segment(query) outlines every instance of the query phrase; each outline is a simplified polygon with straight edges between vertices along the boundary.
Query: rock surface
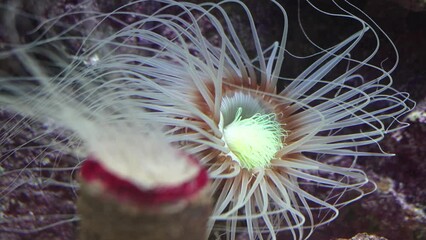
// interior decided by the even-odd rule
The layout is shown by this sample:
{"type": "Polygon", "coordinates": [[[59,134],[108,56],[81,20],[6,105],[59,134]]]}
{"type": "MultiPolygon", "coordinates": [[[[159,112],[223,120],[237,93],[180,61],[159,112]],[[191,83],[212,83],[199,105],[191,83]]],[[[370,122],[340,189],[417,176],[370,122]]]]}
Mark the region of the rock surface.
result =
{"type": "Polygon", "coordinates": [[[379,237],[374,235],[369,235],[365,233],[361,233],[351,238],[345,239],[347,238],[340,238],[335,240],[387,240],[387,239],[383,237],[379,237]]]}

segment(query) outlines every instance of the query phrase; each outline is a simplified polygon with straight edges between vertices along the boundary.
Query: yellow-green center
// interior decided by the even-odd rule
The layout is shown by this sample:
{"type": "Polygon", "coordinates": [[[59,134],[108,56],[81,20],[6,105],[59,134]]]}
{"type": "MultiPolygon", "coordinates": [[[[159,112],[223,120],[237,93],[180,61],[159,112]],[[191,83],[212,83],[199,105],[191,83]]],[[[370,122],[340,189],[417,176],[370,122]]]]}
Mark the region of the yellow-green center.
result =
{"type": "Polygon", "coordinates": [[[283,146],[282,141],[284,136],[284,132],[274,113],[256,113],[250,117],[244,118],[242,116],[243,108],[239,107],[232,122],[225,126],[223,130],[224,139],[230,151],[229,155],[236,161],[238,161],[243,168],[251,169],[258,168],[264,168],[268,166],[277,152],[283,146]]]}

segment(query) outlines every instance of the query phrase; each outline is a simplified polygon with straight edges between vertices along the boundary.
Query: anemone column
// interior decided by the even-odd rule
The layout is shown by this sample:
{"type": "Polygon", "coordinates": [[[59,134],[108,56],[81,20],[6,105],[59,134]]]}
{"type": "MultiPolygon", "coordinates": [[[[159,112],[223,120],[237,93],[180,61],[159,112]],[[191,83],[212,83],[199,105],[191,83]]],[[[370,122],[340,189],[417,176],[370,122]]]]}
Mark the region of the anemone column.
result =
{"type": "Polygon", "coordinates": [[[206,171],[202,169],[192,180],[173,186],[164,186],[148,190],[142,189],[130,182],[114,175],[105,168],[98,161],[89,159],[83,165],[81,172],[81,185],[78,208],[81,217],[80,234],[80,240],[129,240],[147,239],[154,240],[198,240],[206,238],[206,225],[211,212],[211,202],[208,192],[208,179],[206,171]]]}

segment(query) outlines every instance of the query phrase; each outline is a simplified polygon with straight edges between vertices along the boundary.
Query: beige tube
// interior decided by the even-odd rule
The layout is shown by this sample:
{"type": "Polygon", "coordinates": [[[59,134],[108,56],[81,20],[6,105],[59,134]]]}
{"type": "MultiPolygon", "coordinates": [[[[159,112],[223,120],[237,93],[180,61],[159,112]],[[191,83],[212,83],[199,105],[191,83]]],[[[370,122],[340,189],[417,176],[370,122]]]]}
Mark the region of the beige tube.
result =
{"type": "MultiPolygon", "coordinates": [[[[172,186],[167,190],[141,191],[135,194],[122,189],[128,187],[129,182],[122,182],[124,187],[118,190],[123,192],[121,194],[108,186],[109,179],[101,174],[93,174],[93,170],[89,169],[94,178],[85,176],[82,168],[81,186],[78,204],[78,209],[81,219],[79,238],[81,240],[197,240],[206,239],[206,225],[211,212],[211,200],[208,189],[207,174],[204,169],[195,179],[185,185],[172,186]],[[185,191],[190,194],[173,195],[185,191]],[[199,186],[189,191],[186,190],[198,184],[199,186]]],[[[134,190],[136,186],[129,186],[134,190]]]]}

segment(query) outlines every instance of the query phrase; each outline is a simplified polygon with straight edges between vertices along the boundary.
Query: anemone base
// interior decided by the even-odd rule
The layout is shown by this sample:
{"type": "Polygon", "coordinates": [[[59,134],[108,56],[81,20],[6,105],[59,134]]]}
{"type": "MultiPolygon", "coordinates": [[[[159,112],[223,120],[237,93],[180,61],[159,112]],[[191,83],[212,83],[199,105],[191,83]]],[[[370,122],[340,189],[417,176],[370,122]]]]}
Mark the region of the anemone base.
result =
{"type": "Polygon", "coordinates": [[[100,187],[93,184],[82,183],[80,195],[77,206],[81,217],[81,222],[79,236],[79,240],[140,240],[144,239],[155,240],[195,240],[206,239],[206,227],[208,218],[211,213],[211,201],[206,187],[200,191],[197,195],[190,199],[186,199],[175,203],[156,205],[140,205],[124,204],[103,193],[100,187]]]}

